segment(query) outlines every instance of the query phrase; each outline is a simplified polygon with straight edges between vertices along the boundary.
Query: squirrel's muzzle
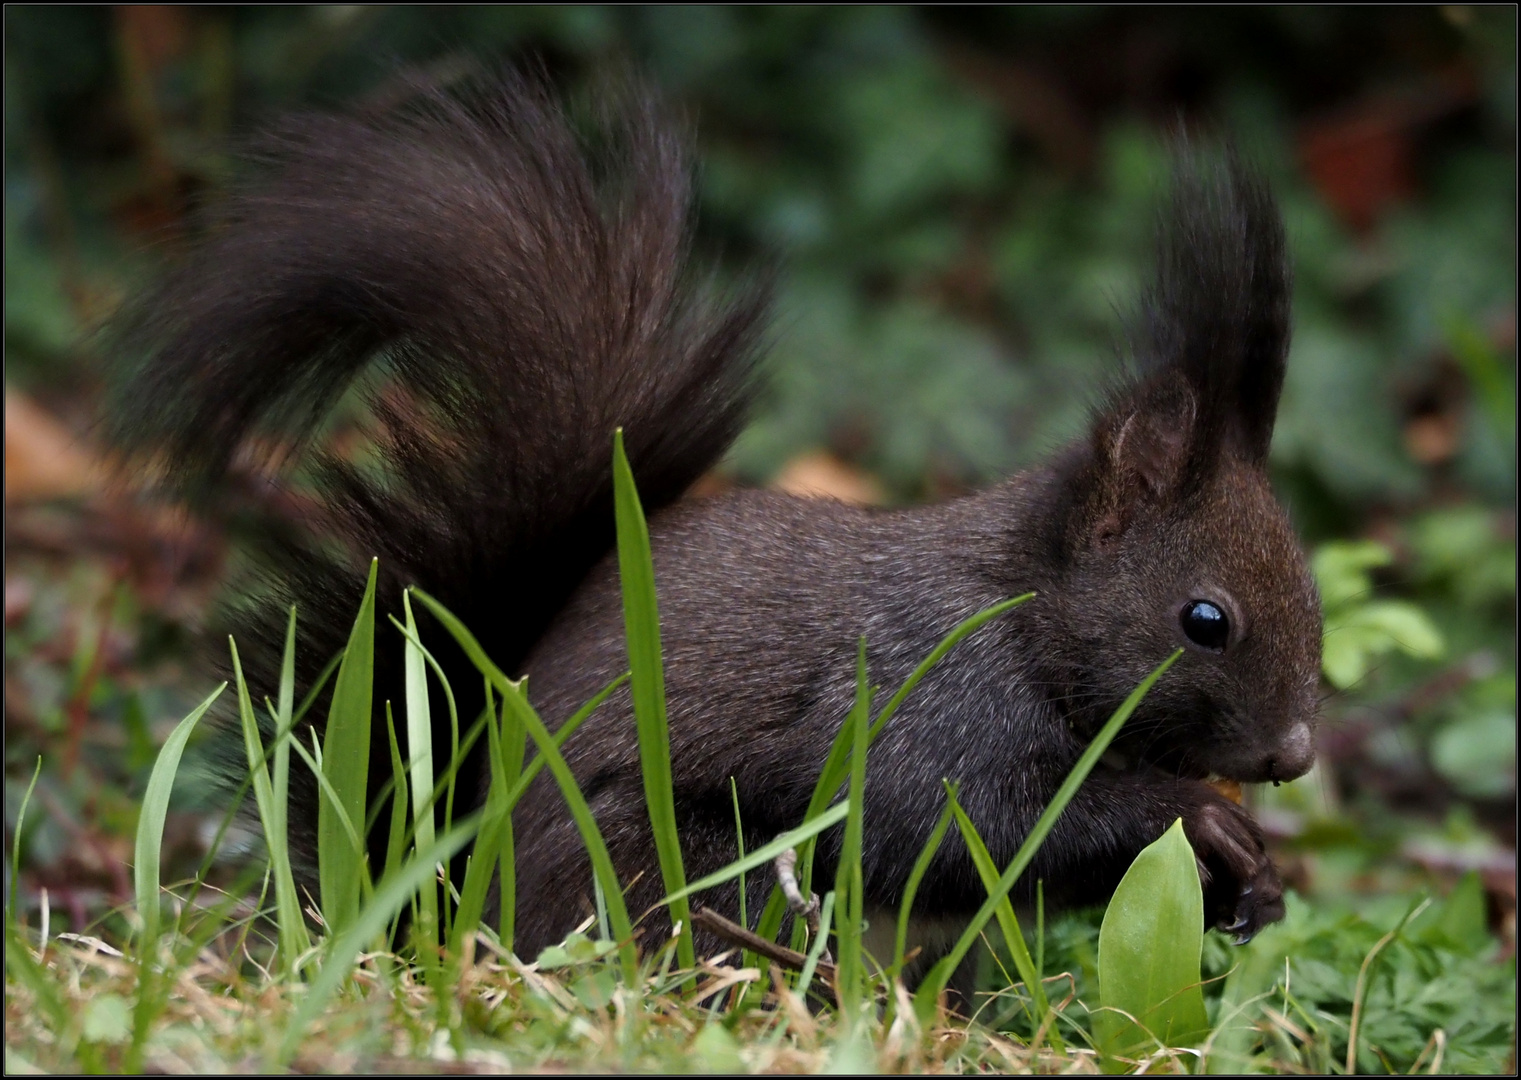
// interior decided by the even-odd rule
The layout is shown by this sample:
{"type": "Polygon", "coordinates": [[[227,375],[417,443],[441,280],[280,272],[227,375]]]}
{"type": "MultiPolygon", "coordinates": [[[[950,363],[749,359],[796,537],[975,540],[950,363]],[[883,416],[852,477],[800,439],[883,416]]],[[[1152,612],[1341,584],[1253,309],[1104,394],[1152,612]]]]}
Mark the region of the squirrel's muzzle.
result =
{"type": "Polygon", "coordinates": [[[1218,748],[1203,762],[1211,773],[1222,778],[1243,783],[1288,782],[1306,774],[1313,764],[1315,749],[1312,725],[1304,720],[1295,720],[1277,740],[1261,736],[1250,745],[1233,745],[1227,748],[1218,748]]]}
{"type": "Polygon", "coordinates": [[[1270,755],[1266,764],[1266,778],[1275,782],[1292,780],[1304,775],[1309,771],[1314,762],[1315,748],[1313,734],[1309,724],[1304,721],[1297,721],[1270,755]]]}
{"type": "Polygon", "coordinates": [[[1292,723],[1282,737],[1265,748],[1258,748],[1245,754],[1227,771],[1222,770],[1223,774],[1244,782],[1287,782],[1305,775],[1313,765],[1315,750],[1313,732],[1310,724],[1302,719],[1292,723]]]}

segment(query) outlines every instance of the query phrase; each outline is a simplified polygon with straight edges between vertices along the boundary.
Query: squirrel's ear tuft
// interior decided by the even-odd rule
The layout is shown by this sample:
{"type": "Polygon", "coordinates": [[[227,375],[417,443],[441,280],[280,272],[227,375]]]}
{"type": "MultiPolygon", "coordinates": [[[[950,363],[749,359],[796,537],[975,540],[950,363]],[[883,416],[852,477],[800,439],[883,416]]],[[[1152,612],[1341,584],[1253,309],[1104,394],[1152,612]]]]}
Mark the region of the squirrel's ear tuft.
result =
{"type": "Polygon", "coordinates": [[[1215,162],[1184,146],[1177,155],[1171,198],[1161,220],[1154,282],[1143,302],[1137,357],[1149,382],[1157,378],[1178,377],[1191,388],[1198,406],[1188,461],[1189,471],[1209,470],[1223,452],[1255,465],[1265,464],[1284,376],[1290,332],[1290,282],[1281,217],[1264,182],[1229,151],[1215,162]]]}
{"type": "Polygon", "coordinates": [[[1171,194],[1161,216],[1154,275],[1132,326],[1133,377],[1113,390],[1094,418],[1089,451],[1075,487],[1084,508],[1074,541],[1102,546],[1121,536],[1144,509],[1164,510],[1184,504],[1209,480],[1225,456],[1258,467],[1265,465],[1284,376],[1289,336],[1289,280],[1282,223],[1266,185],[1230,152],[1207,156],[1183,144],[1177,152],[1171,194]]]}

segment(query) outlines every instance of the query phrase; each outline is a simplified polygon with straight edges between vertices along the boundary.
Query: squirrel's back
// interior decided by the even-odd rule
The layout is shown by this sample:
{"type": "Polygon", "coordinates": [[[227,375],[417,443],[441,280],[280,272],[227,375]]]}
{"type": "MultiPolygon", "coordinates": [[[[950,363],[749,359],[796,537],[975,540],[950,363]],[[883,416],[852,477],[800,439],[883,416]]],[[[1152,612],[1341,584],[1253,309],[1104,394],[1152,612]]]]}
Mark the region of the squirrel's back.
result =
{"type": "MultiPolygon", "coordinates": [[[[399,606],[402,587],[421,583],[466,623],[502,668],[513,672],[582,578],[612,544],[611,455],[613,431],[621,425],[641,496],[650,511],[673,501],[726,451],[745,413],[763,302],[760,289],[723,293],[688,267],[691,190],[687,138],[647,95],[632,87],[606,99],[587,139],[535,79],[512,76],[463,96],[422,89],[396,114],[298,117],[260,139],[250,160],[259,175],[233,191],[207,221],[206,239],[170,278],[118,322],[112,350],[124,360],[109,432],[127,453],[157,458],[174,493],[200,508],[252,521],[257,607],[232,623],[253,688],[274,686],[287,605],[299,605],[298,693],[346,643],[369,559],[379,557],[378,622],[399,606]],[[373,451],[348,456],[320,436],[353,391],[364,396],[373,451]],[[227,496],[251,465],[277,488],[232,512],[227,496]]],[[[468,719],[479,710],[480,678],[440,633],[429,637],[468,719]]],[[[375,668],[382,680],[402,671],[400,635],[380,633],[375,668]]],[[[401,698],[399,684],[376,686],[376,709],[401,698]]],[[[387,760],[382,722],[371,761],[387,760]]],[[[294,796],[315,810],[315,790],[307,786],[294,796]]]]}

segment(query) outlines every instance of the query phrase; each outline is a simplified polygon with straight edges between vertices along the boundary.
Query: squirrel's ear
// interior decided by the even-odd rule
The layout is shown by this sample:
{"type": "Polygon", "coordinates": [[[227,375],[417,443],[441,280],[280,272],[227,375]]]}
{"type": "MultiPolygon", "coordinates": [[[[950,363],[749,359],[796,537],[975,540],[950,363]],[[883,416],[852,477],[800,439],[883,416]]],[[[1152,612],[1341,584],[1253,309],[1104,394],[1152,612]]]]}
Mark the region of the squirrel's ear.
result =
{"type": "Polygon", "coordinates": [[[1171,386],[1153,386],[1125,406],[1110,412],[1095,430],[1096,476],[1090,541],[1104,547],[1120,537],[1145,507],[1167,501],[1183,481],[1197,419],[1197,401],[1191,389],[1175,384],[1171,386]]]}

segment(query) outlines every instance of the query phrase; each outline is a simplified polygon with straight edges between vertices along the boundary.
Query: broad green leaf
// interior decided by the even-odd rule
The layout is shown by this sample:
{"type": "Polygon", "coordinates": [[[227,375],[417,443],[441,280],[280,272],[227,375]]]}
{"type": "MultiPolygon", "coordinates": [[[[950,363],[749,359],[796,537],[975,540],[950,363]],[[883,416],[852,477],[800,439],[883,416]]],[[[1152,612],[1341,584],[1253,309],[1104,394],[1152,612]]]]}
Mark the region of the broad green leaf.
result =
{"type": "Polygon", "coordinates": [[[748,1071],[746,1063],[740,1053],[740,1044],[719,1021],[715,1020],[703,1026],[687,1050],[688,1059],[696,1071],[710,1075],[719,1074],[737,1075],[748,1071]]]}
{"type": "Polygon", "coordinates": [[[1393,555],[1386,546],[1375,541],[1365,540],[1327,543],[1317,549],[1311,559],[1311,570],[1317,584],[1324,608],[1328,611],[1334,611],[1351,602],[1368,598],[1372,588],[1372,580],[1367,570],[1392,563],[1393,555]]]}
{"type": "Polygon", "coordinates": [[[552,970],[578,964],[590,963],[605,956],[617,948],[616,943],[605,939],[592,939],[579,932],[572,932],[559,944],[549,946],[542,950],[535,961],[540,970],[552,970]]]}
{"type": "Polygon", "coordinates": [[[86,1041],[110,1044],[126,1043],[131,1037],[132,1031],[131,1019],[127,1001],[118,994],[107,992],[89,999],[84,1006],[82,1021],[82,1036],[86,1041]]]}
{"type": "Polygon", "coordinates": [[[1478,797],[1501,798],[1514,793],[1516,786],[1517,740],[1516,712],[1512,709],[1485,709],[1463,716],[1439,730],[1433,738],[1430,750],[1432,763],[1438,772],[1460,791],[1478,797]]]}
{"type": "Polygon", "coordinates": [[[1444,650],[1444,643],[1440,633],[1421,609],[1412,604],[1400,601],[1374,601],[1356,608],[1347,615],[1347,624],[1375,633],[1380,633],[1388,639],[1390,647],[1397,648],[1409,655],[1420,658],[1432,658],[1440,656],[1444,650]]]}
{"type": "Polygon", "coordinates": [[[1413,555],[1417,573],[1450,589],[1462,604],[1477,607],[1514,597],[1516,590],[1517,547],[1500,516],[1486,507],[1469,504],[1431,511],[1410,522],[1405,533],[1413,555]]]}
{"type": "Polygon", "coordinates": [[[1440,656],[1445,648],[1441,634],[1421,609],[1403,601],[1379,600],[1348,605],[1327,620],[1323,650],[1323,668],[1328,679],[1336,688],[1345,689],[1358,683],[1378,657],[1395,650],[1417,658],[1428,659],[1440,656]]]}
{"type": "Polygon", "coordinates": [[[1322,670],[1332,686],[1343,690],[1356,685],[1367,674],[1373,655],[1367,636],[1352,632],[1332,631],[1328,630],[1323,641],[1322,670]]]}
{"type": "Polygon", "coordinates": [[[1430,911],[1424,919],[1412,919],[1412,930],[1418,930],[1417,936],[1470,955],[1478,955],[1496,941],[1489,932],[1485,891],[1481,878],[1476,871],[1469,871],[1462,876],[1444,902],[1430,911]]]}
{"type": "Polygon", "coordinates": [[[1105,913],[1099,937],[1099,993],[1102,1010],[1094,1015],[1095,1033],[1109,1072],[1122,1067],[1114,1058],[1138,1056],[1158,1047],[1191,1046],[1209,1030],[1202,992],[1200,963],[1203,935],[1203,900],[1195,856],[1179,820],[1137,856],[1117,889],[1105,913]]]}

